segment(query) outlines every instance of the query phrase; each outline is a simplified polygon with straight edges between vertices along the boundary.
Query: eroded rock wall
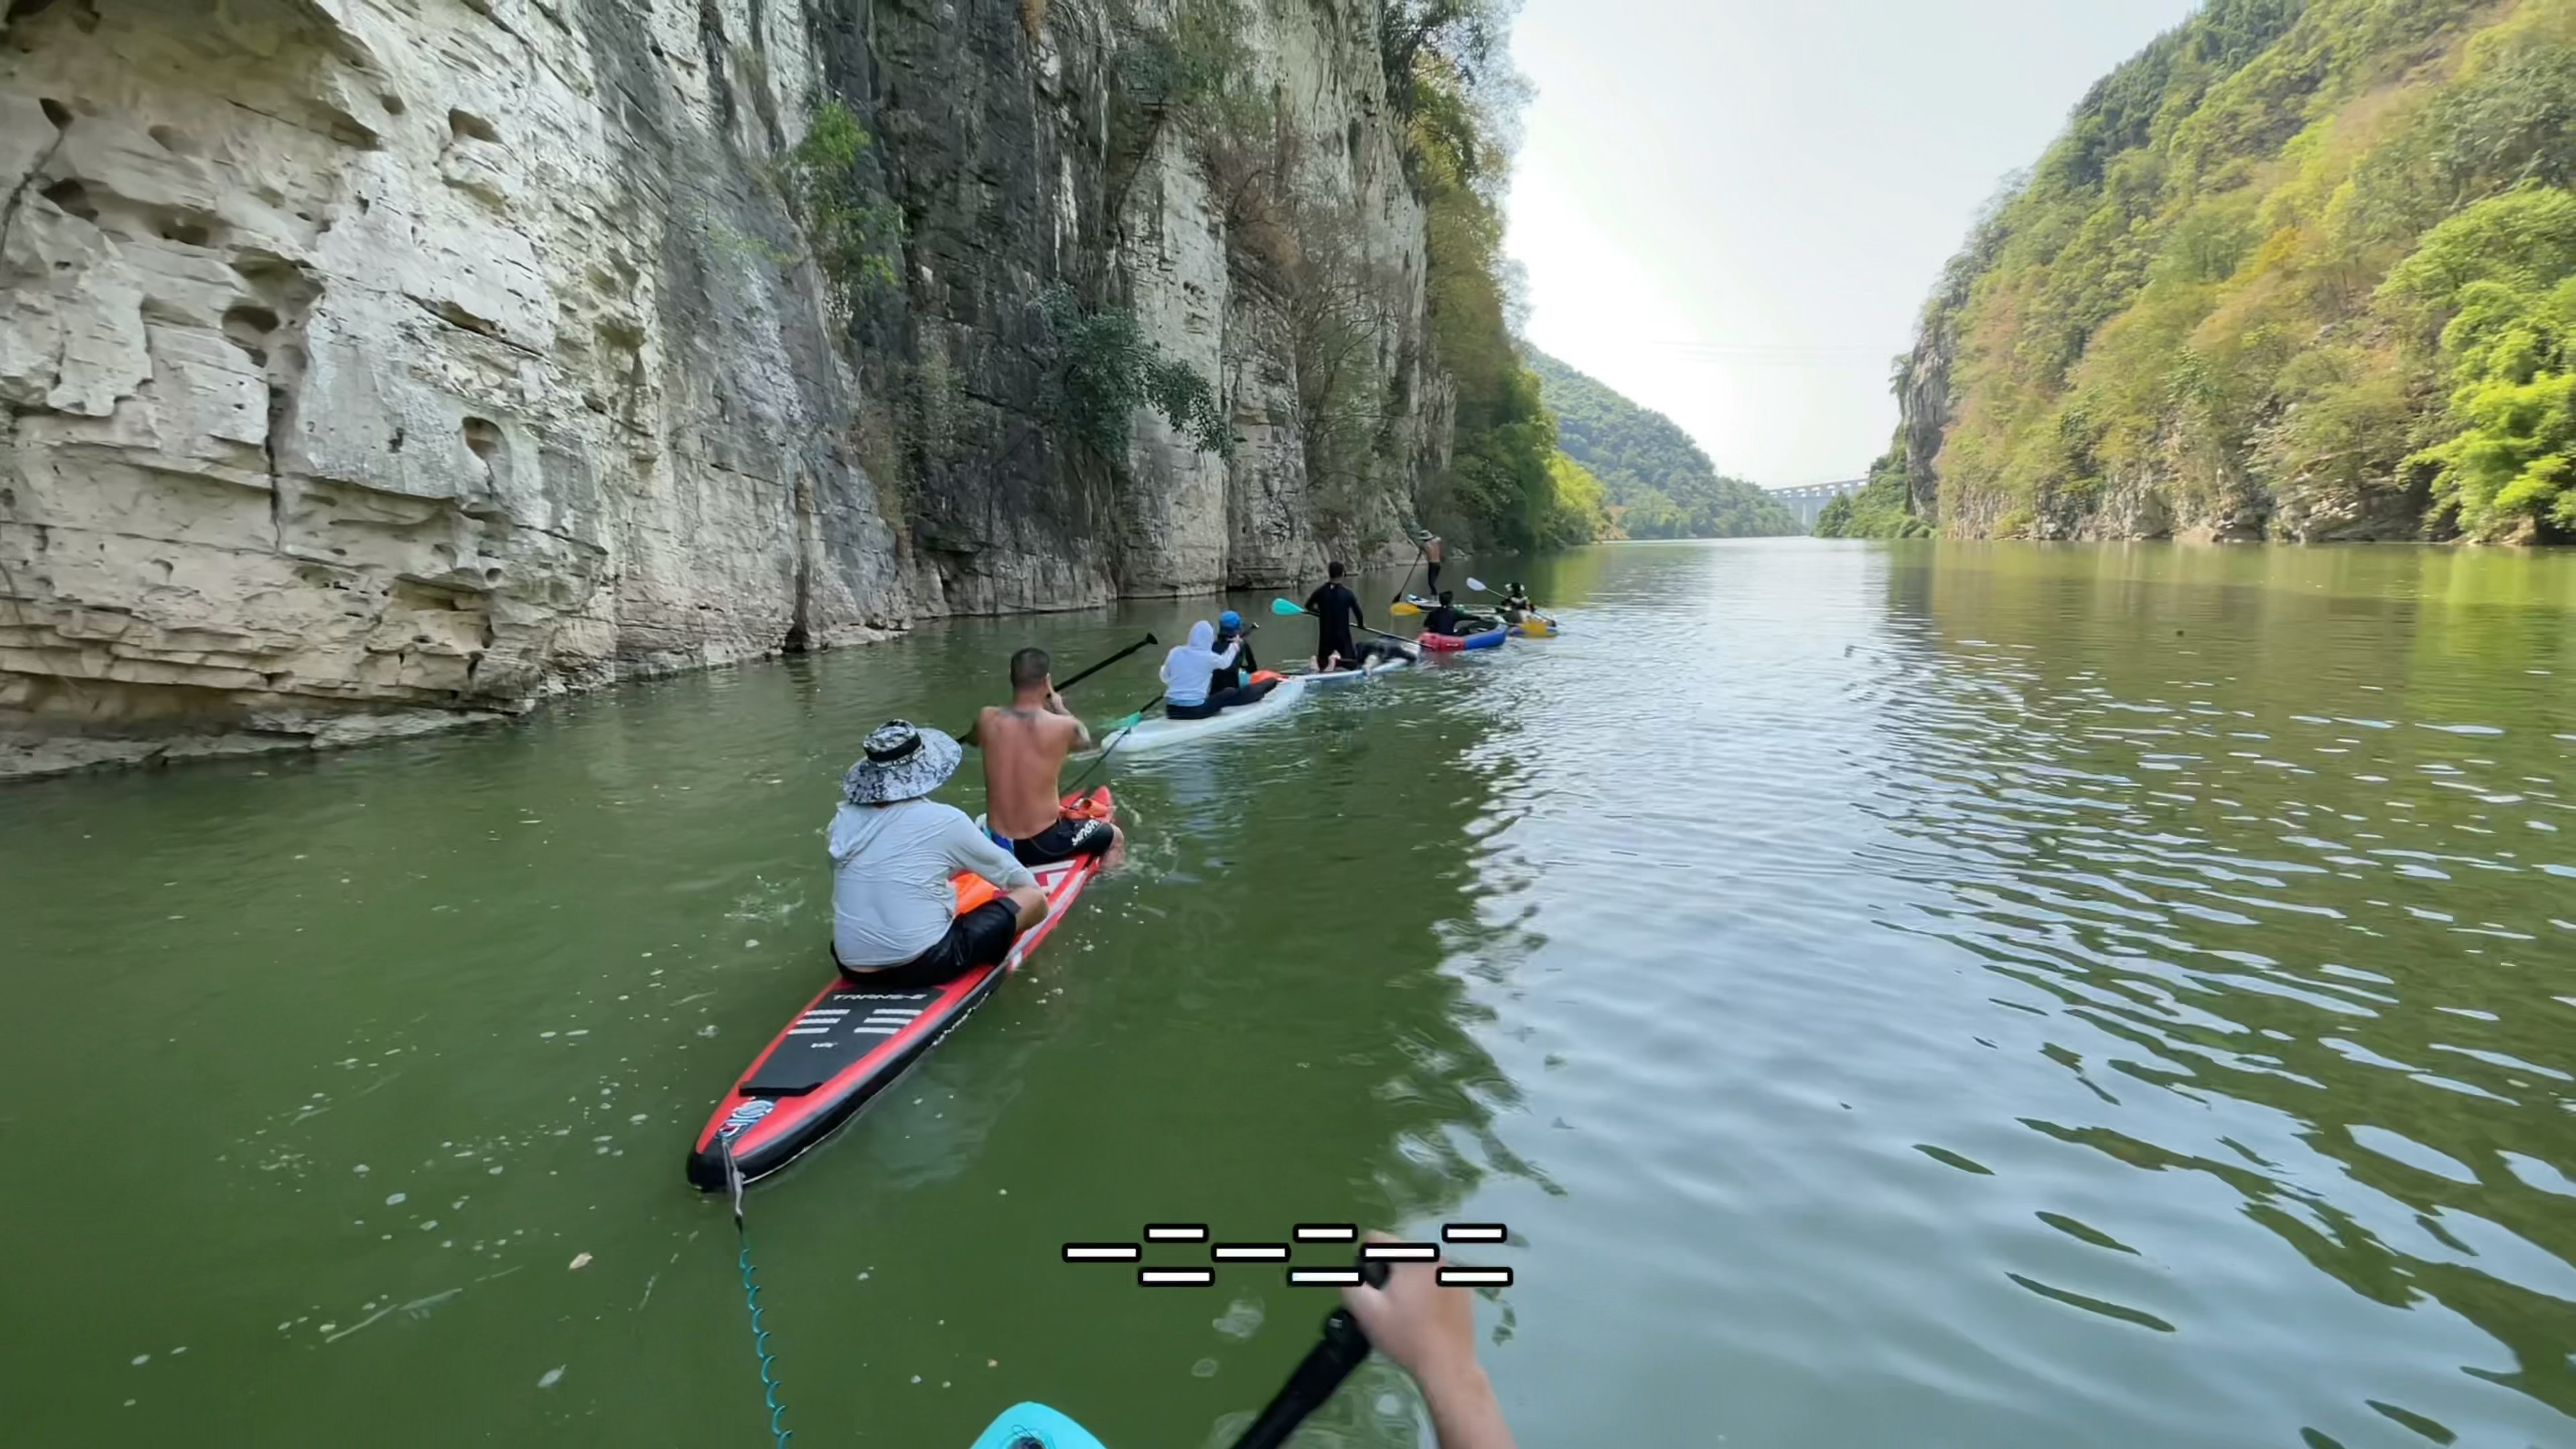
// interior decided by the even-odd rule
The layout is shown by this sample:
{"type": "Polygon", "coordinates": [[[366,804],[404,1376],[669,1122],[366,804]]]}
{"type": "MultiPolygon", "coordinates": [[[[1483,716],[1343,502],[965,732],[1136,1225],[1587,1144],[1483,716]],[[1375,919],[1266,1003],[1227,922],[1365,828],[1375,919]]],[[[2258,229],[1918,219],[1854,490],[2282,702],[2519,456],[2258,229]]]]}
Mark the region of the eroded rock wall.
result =
{"type": "Polygon", "coordinates": [[[515,712],[550,693],[626,677],[867,638],[919,615],[1088,606],[1115,596],[1289,581],[1335,550],[1386,538],[1409,509],[1409,478],[1446,447],[1440,381],[1421,359],[1421,221],[1383,104],[1368,0],[1265,0],[1249,7],[1255,63],[1310,146],[1300,176],[1365,219],[1358,245],[1402,283],[1378,361],[1393,399],[1383,477],[1322,519],[1307,478],[1293,306],[1257,268],[1180,127],[1114,178],[1108,149],[1118,14],[1080,0],[20,0],[0,48],[0,712],[20,728],[154,739],[337,740],[388,714],[515,712]],[[1241,439],[1231,461],[1199,452],[1144,414],[1129,458],[1090,458],[1050,426],[1051,346],[1037,299],[1056,282],[1137,313],[1152,339],[1217,380],[1241,439]],[[773,173],[825,96],[850,105],[876,138],[866,165],[905,221],[897,277],[852,318],[830,306],[773,173]]]}

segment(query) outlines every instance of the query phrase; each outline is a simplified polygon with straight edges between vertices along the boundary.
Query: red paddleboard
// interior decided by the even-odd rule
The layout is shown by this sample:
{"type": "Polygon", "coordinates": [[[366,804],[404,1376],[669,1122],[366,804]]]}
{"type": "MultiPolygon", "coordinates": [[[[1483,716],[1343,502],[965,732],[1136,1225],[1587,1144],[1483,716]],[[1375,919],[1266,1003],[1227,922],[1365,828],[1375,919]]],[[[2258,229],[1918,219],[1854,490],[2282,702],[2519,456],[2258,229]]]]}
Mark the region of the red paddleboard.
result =
{"type": "MultiPolygon", "coordinates": [[[[1019,939],[1004,964],[977,968],[941,987],[877,992],[837,977],[763,1050],[716,1108],[686,1163],[688,1181],[705,1191],[728,1188],[727,1153],[746,1182],[768,1176],[821,1142],[924,1056],[1051,934],[1102,866],[1096,858],[1032,868],[1050,903],[1047,916],[1019,939]]],[[[1111,791],[1100,787],[1065,800],[1066,813],[1109,821],[1115,817],[1111,791]]],[[[991,885],[970,873],[955,877],[960,914],[994,897],[991,885]]]]}

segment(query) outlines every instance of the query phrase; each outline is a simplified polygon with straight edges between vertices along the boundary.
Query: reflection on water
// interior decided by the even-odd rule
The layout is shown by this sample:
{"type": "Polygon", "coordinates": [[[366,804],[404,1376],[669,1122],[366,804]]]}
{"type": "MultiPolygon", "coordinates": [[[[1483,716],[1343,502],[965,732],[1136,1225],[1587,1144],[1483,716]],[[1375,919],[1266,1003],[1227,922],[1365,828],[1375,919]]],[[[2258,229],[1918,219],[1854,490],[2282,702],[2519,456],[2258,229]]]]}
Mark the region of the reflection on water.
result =
{"type": "MultiPolygon", "coordinates": [[[[2001,982],[1996,1004],[2053,1024],[2041,1049],[2099,1101],[2084,1117],[2023,1119],[2034,1134],[2150,1172],[2200,1174],[2317,1268],[2377,1305],[2447,1309],[2492,1337],[2497,1349],[2462,1370],[2576,1414],[2576,1184],[2567,1179],[2576,1065],[2562,993],[2576,982],[2566,879],[2576,879],[2576,807],[2565,798],[2568,635],[2564,561],[2430,552],[2328,552],[2317,569],[2219,570],[2224,554],[2150,550],[1955,560],[1917,553],[1892,571],[1885,671],[1855,687],[1855,705],[1883,717],[1874,868],[1947,895],[1881,926],[1929,934],[1976,955],[2001,982]],[[2022,609],[2034,595],[2073,603],[2108,591],[2123,604],[2116,616],[2069,608],[2035,636],[2022,609]]],[[[2154,1313],[2015,1278],[2034,1293],[2170,1332],[2154,1313]]],[[[2378,1412],[2439,1439],[2455,1431],[2402,1404],[2369,1401],[2378,1412]]],[[[2096,1248],[2137,1251],[2071,1218],[2049,1224],[2096,1248]]]]}
{"type": "MultiPolygon", "coordinates": [[[[2501,553],[1774,543],[1616,546],[1518,566],[1567,633],[1321,697],[1274,724],[1112,767],[1134,858],[1003,992],[859,1123],[750,1201],[766,1309],[800,1443],[959,1444],[1012,1399],[1054,1401],[1119,1445],[1220,1444],[1307,1348],[1331,1295],[1228,1269],[1210,1293],[1143,1292],[1120,1269],[1061,1264],[1057,1245],[1182,1220],[1254,1240],[1304,1221],[1506,1221],[1518,1281],[1482,1308],[1489,1364],[1525,1444],[2557,1444],[2576,1418],[2576,691],[2576,558],[2501,553]]],[[[1158,603],[1107,614],[938,627],[891,645],[571,700],[524,726],[335,757],[74,780],[0,792],[0,907],[14,1038],[0,1065],[0,1134],[45,1185],[0,1199],[0,1303],[55,1305],[0,1358],[0,1390],[26,1443],[636,1441],[760,1432],[726,1214],[682,1185],[678,1161],[710,1101],[823,974],[821,828],[857,738],[886,715],[961,722],[1031,637],[1078,664],[1211,610],[1158,603]]],[[[1412,1390],[1375,1365],[1310,1430],[1316,1445],[1417,1443],[1412,1390]]],[[[1080,691],[1093,719],[1124,713],[1153,688],[1150,651],[1080,691]]]]}
{"type": "MultiPolygon", "coordinates": [[[[297,1443],[363,1424],[372,1443],[611,1436],[637,1442],[758,1425],[726,1219],[680,1180],[686,1142],[725,1083],[821,979],[829,896],[820,833],[855,741],[888,714],[953,722],[988,697],[1007,651],[1034,634],[1074,662],[1187,626],[1178,604],[1109,616],[956,625],[889,647],[682,679],[570,702],[525,727],[327,758],[57,782],[8,793],[0,823],[0,918],[10,920],[12,1019],[47,1024],[0,1057],[0,1089],[22,1104],[76,1095],[85,1141],[59,1192],[16,1194],[0,1212],[0,1234],[56,1248],[0,1260],[0,1300],[84,1305],[62,1332],[14,1340],[0,1383],[32,1443],[160,1442],[220,1425],[218,1437],[297,1443]]],[[[1113,767],[1135,865],[1094,892],[1027,971],[845,1135],[754,1195],[751,1213],[794,1425],[816,1438],[959,1444],[1013,1398],[1052,1397],[1124,1443],[1176,1442],[1259,1405],[1309,1344],[1332,1295],[1227,1270],[1245,1315],[1139,1292],[1130,1273],[1061,1264],[1063,1240],[1134,1238],[1145,1221],[1206,1221],[1231,1238],[1284,1237],[1293,1221],[1421,1222],[1450,1212],[1482,1183],[1528,1171],[1493,1127],[1519,1098],[1476,1034],[1485,1013],[1443,963],[1449,946],[1506,954],[1512,932],[1473,919],[1489,884],[1467,865],[1465,838],[1491,805],[1479,756],[1491,727],[1468,674],[1343,693],[1221,745],[1113,767]]],[[[1144,654],[1083,691],[1097,718],[1130,707],[1153,682],[1144,654]]],[[[977,808],[972,770],[947,795],[977,808]]]]}

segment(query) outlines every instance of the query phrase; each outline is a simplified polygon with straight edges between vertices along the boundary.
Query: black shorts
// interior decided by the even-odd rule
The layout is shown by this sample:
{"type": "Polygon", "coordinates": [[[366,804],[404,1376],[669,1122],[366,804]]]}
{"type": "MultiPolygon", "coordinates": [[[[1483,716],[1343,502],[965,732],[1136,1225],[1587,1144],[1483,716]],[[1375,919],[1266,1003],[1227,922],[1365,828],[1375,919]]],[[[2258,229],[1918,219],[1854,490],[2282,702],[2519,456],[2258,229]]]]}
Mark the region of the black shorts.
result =
{"type": "Polygon", "coordinates": [[[1201,720],[1213,717],[1226,709],[1258,704],[1270,694],[1281,681],[1275,679],[1212,692],[1202,705],[1165,705],[1166,718],[1179,721],[1201,720]]]}
{"type": "Polygon", "coordinates": [[[1018,936],[1016,908],[1006,896],[994,899],[955,919],[945,936],[910,962],[879,969],[855,969],[841,964],[840,971],[846,981],[872,989],[910,990],[943,986],[978,966],[997,965],[1006,959],[1018,936]]]}
{"type": "Polygon", "coordinates": [[[1008,847],[1022,864],[1032,867],[1106,855],[1114,840],[1114,831],[1106,821],[1085,819],[1062,819],[1036,836],[1011,842],[1008,847]]]}

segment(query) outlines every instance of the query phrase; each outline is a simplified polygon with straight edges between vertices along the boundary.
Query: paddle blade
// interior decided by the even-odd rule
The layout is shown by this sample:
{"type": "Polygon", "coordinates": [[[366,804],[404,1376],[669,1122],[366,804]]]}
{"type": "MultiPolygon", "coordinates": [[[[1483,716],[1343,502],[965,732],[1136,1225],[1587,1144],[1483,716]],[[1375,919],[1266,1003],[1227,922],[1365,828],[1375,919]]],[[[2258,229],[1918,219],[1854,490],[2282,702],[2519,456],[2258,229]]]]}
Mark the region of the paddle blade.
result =
{"type": "Polygon", "coordinates": [[[1405,600],[1390,606],[1390,613],[1398,616],[1413,617],[1421,615],[1424,611],[1417,605],[1405,600]]]}
{"type": "Polygon", "coordinates": [[[1471,576],[1466,581],[1468,588],[1473,592],[1481,594],[1490,592],[1486,584],[1481,580],[1471,576]]]}
{"type": "Polygon", "coordinates": [[[1285,598],[1275,598],[1270,608],[1273,615],[1286,616],[1296,616],[1304,614],[1307,610],[1285,598]]]}

